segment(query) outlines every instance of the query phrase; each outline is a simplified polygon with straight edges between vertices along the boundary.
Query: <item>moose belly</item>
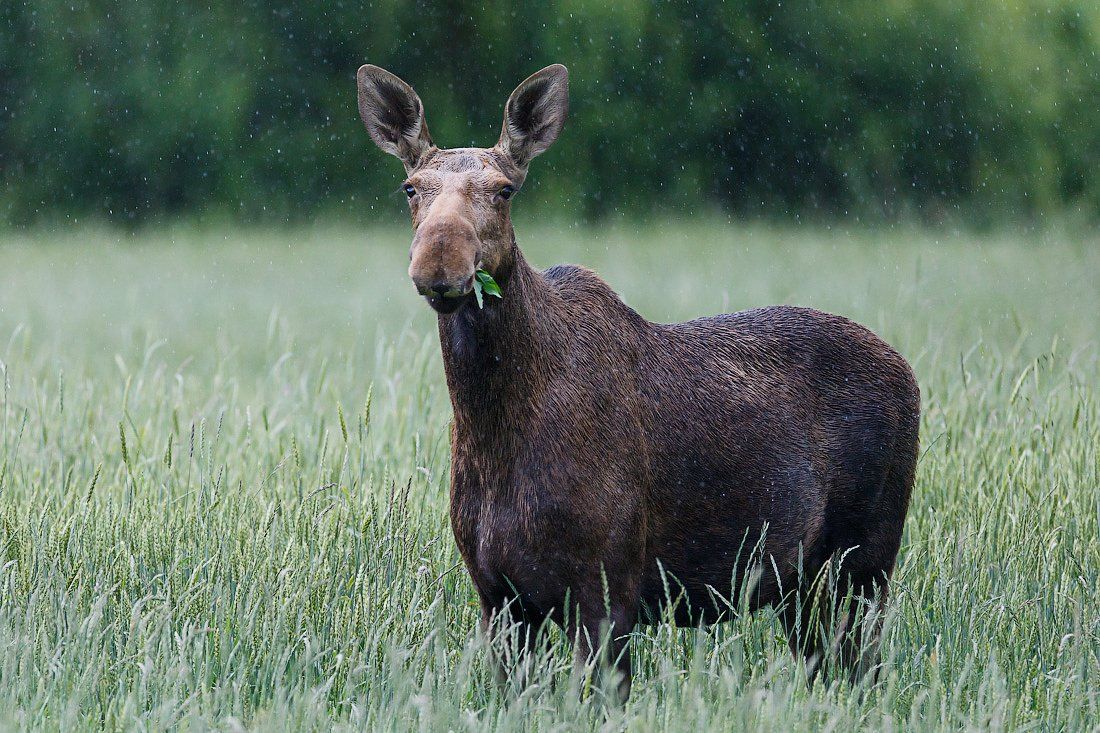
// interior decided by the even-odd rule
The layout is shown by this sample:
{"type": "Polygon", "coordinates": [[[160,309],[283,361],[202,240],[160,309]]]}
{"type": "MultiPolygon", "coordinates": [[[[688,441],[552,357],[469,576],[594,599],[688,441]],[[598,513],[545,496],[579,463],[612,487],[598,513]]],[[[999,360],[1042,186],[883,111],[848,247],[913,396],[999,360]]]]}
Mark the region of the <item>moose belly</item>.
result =
{"type": "Polygon", "coordinates": [[[654,491],[655,501],[646,518],[650,528],[641,591],[640,620],[644,623],[668,619],[683,626],[714,622],[735,613],[775,603],[798,584],[800,572],[815,572],[824,556],[821,530],[825,512],[824,494],[809,456],[773,453],[770,459],[755,458],[752,471],[727,452],[723,460],[689,455],[668,462],[654,491]]]}

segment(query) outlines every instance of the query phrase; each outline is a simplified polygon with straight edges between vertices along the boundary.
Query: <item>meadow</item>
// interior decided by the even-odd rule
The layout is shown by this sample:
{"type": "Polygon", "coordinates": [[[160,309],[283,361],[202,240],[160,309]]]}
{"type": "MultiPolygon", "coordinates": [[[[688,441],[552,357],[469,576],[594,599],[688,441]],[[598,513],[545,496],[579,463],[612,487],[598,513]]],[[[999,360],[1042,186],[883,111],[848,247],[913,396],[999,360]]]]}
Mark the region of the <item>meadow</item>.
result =
{"type": "Polygon", "coordinates": [[[634,635],[634,694],[624,709],[610,708],[568,686],[569,652],[552,633],[533,686],[518,692],[493,684],[473,590],[455,549],[447,517],[449,399],[443,382],[433,313],[416,297],[407,276],[407,228],[301,227],[289,229],[158,228],[131,233],[95,228],[0,233],[0,728],[86,729],[653,730],[1100,730],[1100,242],[1095,235],[799,228],[717,222],[588,228],[520,220],[518,240],[534,265],[579,262],[597,269],[643,316],[668,321],[774,303],[809,305],[852,317],[877,331],[913,363],[923,393],[922,454],[886,625],[881,678],[870,690],[839,682],[807,686],[770,611],[709,629],[650,628],[634,635]]]}

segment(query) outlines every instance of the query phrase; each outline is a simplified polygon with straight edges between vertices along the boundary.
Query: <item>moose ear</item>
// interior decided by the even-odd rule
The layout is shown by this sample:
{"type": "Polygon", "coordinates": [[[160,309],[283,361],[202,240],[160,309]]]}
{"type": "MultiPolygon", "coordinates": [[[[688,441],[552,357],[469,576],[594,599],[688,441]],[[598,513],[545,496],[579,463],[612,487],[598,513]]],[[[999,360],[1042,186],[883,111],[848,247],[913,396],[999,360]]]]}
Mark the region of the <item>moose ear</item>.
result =
{"type": "Polygon", "coordinates": [[[568,110],[568,72],[565,66],[557,64],[546,67],[530,76],[515,89],[506,103],[503,128],[499,145],[519,167],[526,167],[531,159],[548,149],[561,132],[568,110]]]}
{"type": "Polygon", "coordinates": [[[427,127],[422,102],[411,86],[393,74],[377,66],[365,64],[357,71],[358,99],[359,112],[369,134],[379,148],[401,159],[407,171],[411,171],[433,146],[427,127]]]}

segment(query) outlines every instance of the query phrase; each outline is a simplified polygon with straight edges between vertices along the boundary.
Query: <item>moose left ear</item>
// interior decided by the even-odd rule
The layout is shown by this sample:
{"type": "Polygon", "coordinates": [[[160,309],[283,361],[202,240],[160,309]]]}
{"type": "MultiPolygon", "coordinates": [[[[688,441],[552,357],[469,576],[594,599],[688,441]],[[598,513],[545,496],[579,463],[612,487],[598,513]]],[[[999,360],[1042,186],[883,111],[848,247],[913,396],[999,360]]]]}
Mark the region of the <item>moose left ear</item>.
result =
{"type": "Polygon", "coordinates": [[[412,87],[390,72],[373,65],[365,64],[357,72],[358,104],[361,117],[371,137],[380,149],[401,159],[407,171],[413,170],[422,158],[434,146],[428,131],[422,102],[412,87]]]}
{"type": "Polygon", "coordinates": [[[568,110],[568,71],[564,65],[554,64],[543,69],[530,76],[517,87],[506,102],[503,130],[498,144],[520,168],[526,167],[532,159],[549,148],[561,132],[568,110]]]}

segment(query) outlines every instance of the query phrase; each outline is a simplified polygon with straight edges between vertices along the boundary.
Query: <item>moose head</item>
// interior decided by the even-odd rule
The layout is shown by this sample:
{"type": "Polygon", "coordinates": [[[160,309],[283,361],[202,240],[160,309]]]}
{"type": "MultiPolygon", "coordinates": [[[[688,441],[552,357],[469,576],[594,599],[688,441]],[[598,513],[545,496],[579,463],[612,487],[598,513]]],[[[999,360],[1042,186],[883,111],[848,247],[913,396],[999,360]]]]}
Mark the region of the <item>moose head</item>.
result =
{"type": "Polygon", "coordinates": [[[515,259],[515,240],[510,216],[511,200],[522,187],[531,160],[549,148],[562,130],[568,107],[568,72],[564,66],[555,63],[526,78],[511,94],[505,106],[503,129],[494,147],[442,149],[433,144],[426,121],[423,103],[411,86],[384,69],[366,63],[357,73],[359,112],[369,134],[378,147],[402,160],[407,176],[401,187],[409,202],[414,234],[410,252],[409,274],[418,291],[438,313],[453,313],[470,300],[476,271],[483,268],[499,282],[506,283],[515,259]]]}

